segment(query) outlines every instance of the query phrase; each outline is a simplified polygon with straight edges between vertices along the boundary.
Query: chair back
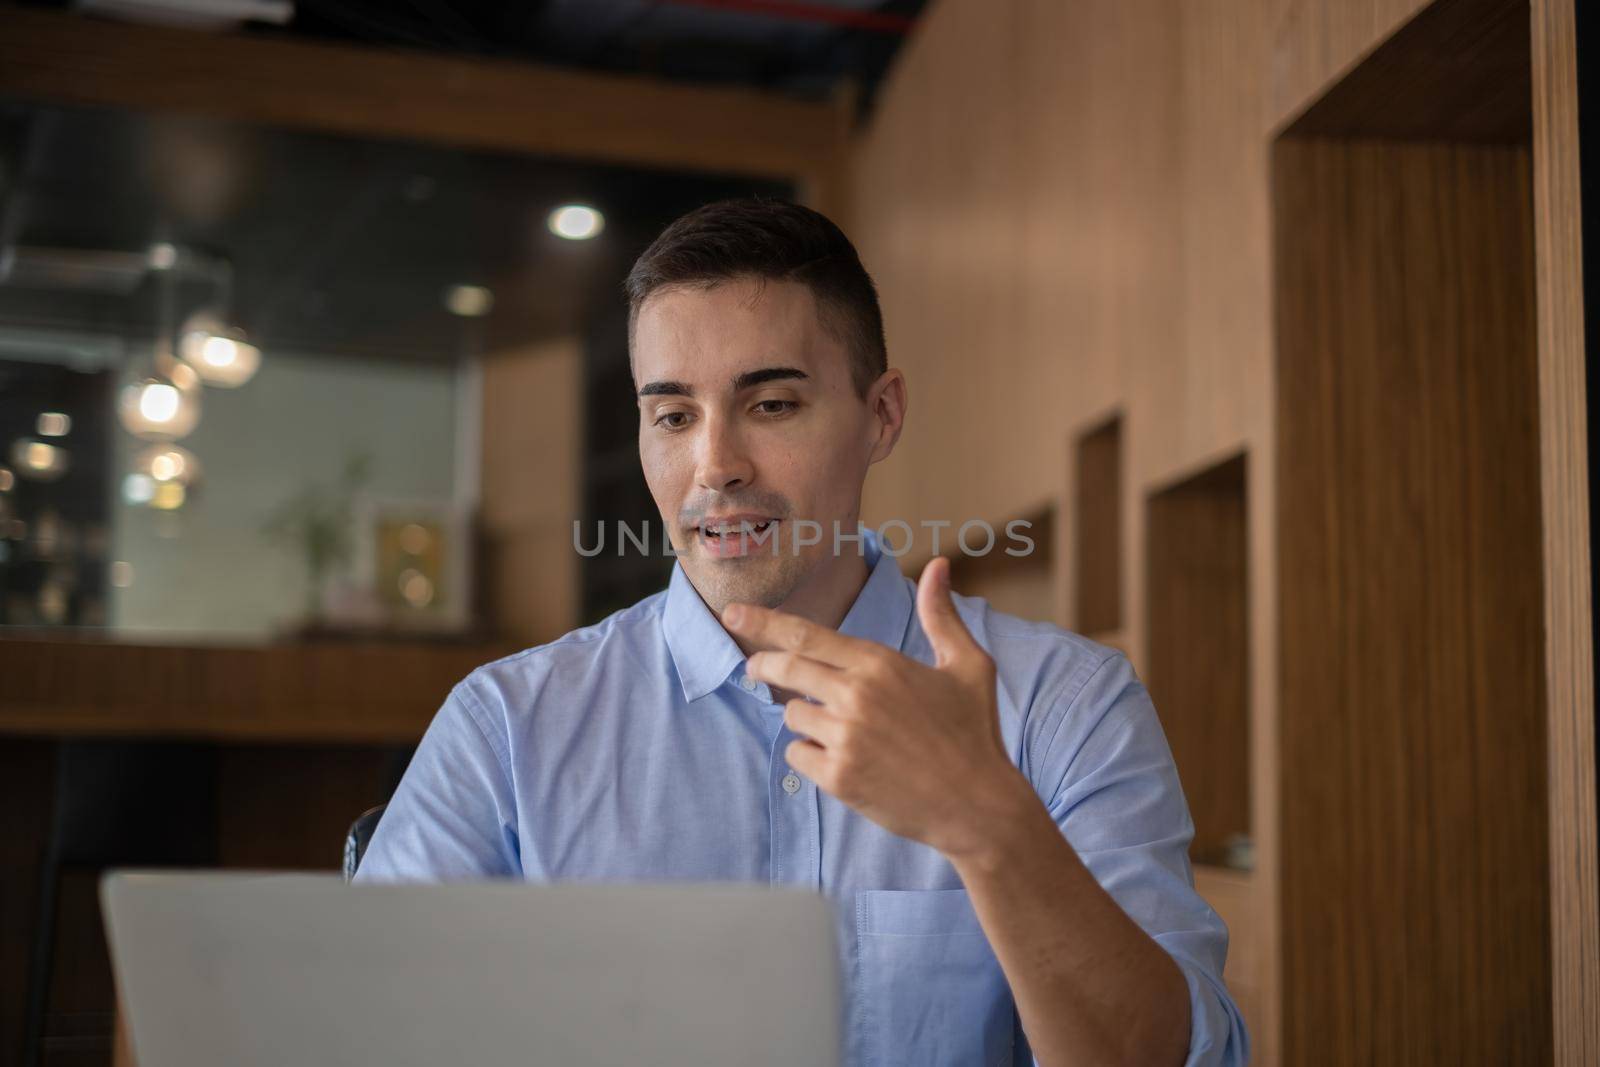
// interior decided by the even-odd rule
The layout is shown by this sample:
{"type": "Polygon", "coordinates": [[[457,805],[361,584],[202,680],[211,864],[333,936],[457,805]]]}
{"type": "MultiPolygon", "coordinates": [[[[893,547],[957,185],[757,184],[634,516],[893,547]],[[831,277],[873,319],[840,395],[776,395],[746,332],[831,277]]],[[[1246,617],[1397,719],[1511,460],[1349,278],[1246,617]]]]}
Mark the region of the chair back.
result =
{"type": "Polygon", "coordinates": [[[357,870],[385,809],[387,805],[378,805],[367,810],[357,817],[349,829],[344,846],[343,875],[346,883],[353,878],[357,870]]]}

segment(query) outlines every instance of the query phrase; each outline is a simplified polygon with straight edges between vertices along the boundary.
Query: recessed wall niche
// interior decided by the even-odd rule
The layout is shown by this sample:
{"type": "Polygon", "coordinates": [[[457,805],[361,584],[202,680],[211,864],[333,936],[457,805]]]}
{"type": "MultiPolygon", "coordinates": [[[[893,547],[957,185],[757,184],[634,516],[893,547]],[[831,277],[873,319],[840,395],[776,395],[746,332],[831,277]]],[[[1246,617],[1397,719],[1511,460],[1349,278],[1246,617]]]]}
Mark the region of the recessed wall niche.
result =
{"type": "MultiPolygon", "coordinates": [[[[958,548],[944,547],[945,554],[950,554],[952,587],[957,593],[985,598],[997,610],[1031,620],[1059,622],[1052,578],[1055,535],[1055,507],[1045,507],[1019,517],[1028,527],[1018,527],[1017,532],[1033,542],[1031,550],[1024,549],[1020,541],[1008,536],[1007,527],[1010,521],[994,523],[995,541],[991,551],[983,555],[967,555],[958,548]],[[1006,554],[1008,548],[1028,554],[1017,556],[1006,554]]],[[[974,550],[981,545],[983,537],[975,532],[970,536],[974,550]]],[[[905,573],[914,577],[921,571],[908,569],[905,573]]],[[[947,543],[953,534],[946,530],[947,543]]]]}
{"type": "Polygon", "coordinates": [[[1122,609],[1122,419],[1118,415],[1078,437],[1075,443],[1074,529],[1073,550],[1074,578],[1074,628],[1084,635],[1113,644],[1118,643],[1124,623],[1122,609]]]}
{"type": "Polygon", "coordinates": [[[1357,1065],[1390,1060],[1447,1065],[1551,1062],[1552,1022],[1537,361],[1528,4],[1504,0],[1441,0],[1427,7],[1291,125],[1273,147],[1276,342],[1277,514],[1280,613],[1279,820],[1283,1061],[1357,1065]]]}
{"type": "Polygon", "coordinates": [[[1147,661],[1142,671],[1169,741],[1195,826],[1190,858],[1198,865],[1246,869],[1251,866],[1248,671],[1247,459],[1242,453],[1150,495],[1147,505],[1147,661]]]}

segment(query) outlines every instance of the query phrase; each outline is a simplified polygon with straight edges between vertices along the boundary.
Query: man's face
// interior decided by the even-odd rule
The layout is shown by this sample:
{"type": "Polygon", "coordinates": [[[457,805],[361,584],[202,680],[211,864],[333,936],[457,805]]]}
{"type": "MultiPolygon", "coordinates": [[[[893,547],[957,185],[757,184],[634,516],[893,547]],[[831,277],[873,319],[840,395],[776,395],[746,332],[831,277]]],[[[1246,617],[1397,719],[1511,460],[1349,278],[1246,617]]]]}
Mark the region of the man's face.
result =
{"type": "MultiPolygon", "coordinates": [[[[866,468],[878,457],[882,427],[871,406],[853,387],[847,350],[822,327],[810,289],[800,283],[738,279],[708,288],[667,289],[648,298],[637,315],[632,355],[640,414],[640,453],[645,478],[688,577],[715,613],[736,600],[776,607],[832,558],[834,521],[843,532],[855,534],[866,468]],[[804,541],[816,538],[817,528],[796,525],[807,519],[821,527],[820,543],[796,548],[796,530],[804,541]]],[[[855,552],[854,542],[844,542],[841,552],[855,552]]]]}

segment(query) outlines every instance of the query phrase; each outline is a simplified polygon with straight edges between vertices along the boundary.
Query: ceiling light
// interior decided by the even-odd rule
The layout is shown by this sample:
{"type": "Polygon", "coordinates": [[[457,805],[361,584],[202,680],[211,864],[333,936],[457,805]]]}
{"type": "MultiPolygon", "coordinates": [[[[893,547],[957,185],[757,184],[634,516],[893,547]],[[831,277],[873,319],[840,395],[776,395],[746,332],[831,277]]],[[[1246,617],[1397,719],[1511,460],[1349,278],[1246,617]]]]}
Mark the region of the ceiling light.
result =
{"type": "Polygon", "coordinates": [[[168,270],[176,265],[178,255],[176,247],[172,243],[160,242],[150,246],[147,255],[147,263],[151,269],[161,271],[168,270]]]}
{"type": "Polygon", "coordinates": [[[487,314],[492,309],[494,301],[493,293],[488,289],[480,286],[460,284],[449,287],[445,295],[445,306],[451,313],[465,317],[480,317],[487,314]]]}
{"type": "Polygon", "coordinates": [[[206,384],[224,387],[236,387],[245,383],[253,377],[260,363],[260,349],[245,340],[240,332],[235,330],[223,335],[213,335],[206,339],[201,348],[198,362],[191,364],[206,384]]]}
{"type": "Polygon", "coordinates": [[[589,206],[578,204],[569,204],[558,207],[549,214],[547,222],[549,229],[556,235],[569,240],[587,240],[596,236],[604,229],[604,219],[599,211],[589,206]]]}
{"type": "Polygon", "coordinates": [[[70,432],[71,424],[71,419],[68,415],[58,412],[44,412],[39,415],[36,424],[36,432],[42,437],[60,437],[65,436],[70,432]]]}
{"type": "Polygon", "coordinates": [[[169,380],[150,376],[125,386],[119,397],[118,412],[121,422],[130,433],[147,440],[170,441],[182,438],[193,430],[200,417],[199,391],[181,389],[169,380]]]}
{"type": "Polygon", "coordinates": [[[179,354],[182,360],[205,384],[227,388],[241,386],[250,380],[258,369],[261,359],[259,347],[249,343],[242,331],[226,325],[219,315],[212,311],[203,310],[190,315],[180,331],[179,354]]]}
{"type": "Polygon", "coordinates": [[[167,423],[174,419],[178,412],[182,397],[176,386],[163,383],[151,383],[140,393],[138,405],[141,416],[154,422],[167,423]]]}

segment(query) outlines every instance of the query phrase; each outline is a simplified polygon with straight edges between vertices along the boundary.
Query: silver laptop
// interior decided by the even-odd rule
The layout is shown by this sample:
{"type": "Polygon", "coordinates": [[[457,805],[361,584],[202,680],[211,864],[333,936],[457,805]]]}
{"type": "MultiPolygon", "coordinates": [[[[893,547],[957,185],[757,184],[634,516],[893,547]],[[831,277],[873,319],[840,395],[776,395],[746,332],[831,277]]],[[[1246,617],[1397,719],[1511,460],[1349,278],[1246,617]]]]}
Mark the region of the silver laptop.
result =
{"type": "Polygon", "coordinates": [[[346,885],[337,875],[116,871],[103,877],[101,891],[116,980],[139,1067],[302,1067],[657,1065],[835,1067],[839,1058],[839,981],[832,910],[822,896],[802,890],[730,885],[532,885],[508,882],[437,885],[346,885]]]}

